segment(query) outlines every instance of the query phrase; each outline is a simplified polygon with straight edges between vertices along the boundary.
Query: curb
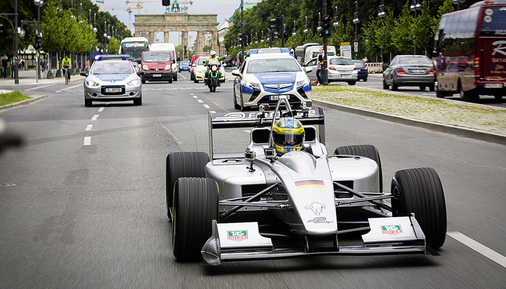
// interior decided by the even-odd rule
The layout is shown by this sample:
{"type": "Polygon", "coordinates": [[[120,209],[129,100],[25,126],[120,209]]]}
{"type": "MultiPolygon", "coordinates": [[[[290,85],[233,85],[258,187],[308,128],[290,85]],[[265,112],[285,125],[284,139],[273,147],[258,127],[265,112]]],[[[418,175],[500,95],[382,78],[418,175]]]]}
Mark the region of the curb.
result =
{"type": "Polygon", "coordinates": [[[376,118],[389,121],[413,126],[456,135],[495,143],[503,145],[506,145],[506,135],[495,134],[489,132],[471,129],[448,125],[434,123],[412,119],[393,115],[365,110],[361,109],[318,100],[313,100],[313,102],[321,106],[336,109],[340,111],[376,118]]]}

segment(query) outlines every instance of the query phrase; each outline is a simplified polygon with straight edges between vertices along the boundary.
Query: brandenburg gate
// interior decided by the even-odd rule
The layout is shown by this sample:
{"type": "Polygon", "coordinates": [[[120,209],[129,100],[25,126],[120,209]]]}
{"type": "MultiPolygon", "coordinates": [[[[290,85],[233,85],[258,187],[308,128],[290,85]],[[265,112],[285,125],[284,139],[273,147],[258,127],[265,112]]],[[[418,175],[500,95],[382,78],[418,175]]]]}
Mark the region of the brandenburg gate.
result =
{"type": "Polygon", "coordinates": [[[167,13],[160,15],[135,15],[135,21],[133,24],[135,27],[135,36],[139,37],[148,33],[148,42],[150,44],[155,42],[155,32],[164,32],[164,42],[169,44],[169,32],[182,32],[182,44],[188,47],[188,31],[197,31],[197,37],[195,49],[196,52],[201,52],[204,46],[203,37],[203,32],[210,32],[212,36],[211,49],[217,51],[219,54],[219,49],[217,28],[218,24],[217,19],[217,14],[198,14],[176,13],[167,13]]]}

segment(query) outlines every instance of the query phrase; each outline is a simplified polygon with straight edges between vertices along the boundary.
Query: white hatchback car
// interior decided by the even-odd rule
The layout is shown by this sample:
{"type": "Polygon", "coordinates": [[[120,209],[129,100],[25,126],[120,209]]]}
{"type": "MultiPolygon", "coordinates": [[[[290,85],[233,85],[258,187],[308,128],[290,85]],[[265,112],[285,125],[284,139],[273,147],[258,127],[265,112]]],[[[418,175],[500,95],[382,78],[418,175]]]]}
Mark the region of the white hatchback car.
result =
{"type": "Polygon", "coordinates": [[[240,68],[231,73],[235,76],[234,85],[234,108],[243,110],[247,107],[257,107],[262,104],[276,105],[280,95],[287,95],[291,106],[299,106],[304,103],[311,102],[311,84],[307,74],[313,70],[310,68],[302,68],[295,58],[286,53],[276,53],[274,54],[254,54],[248,57],[240,68]]]}

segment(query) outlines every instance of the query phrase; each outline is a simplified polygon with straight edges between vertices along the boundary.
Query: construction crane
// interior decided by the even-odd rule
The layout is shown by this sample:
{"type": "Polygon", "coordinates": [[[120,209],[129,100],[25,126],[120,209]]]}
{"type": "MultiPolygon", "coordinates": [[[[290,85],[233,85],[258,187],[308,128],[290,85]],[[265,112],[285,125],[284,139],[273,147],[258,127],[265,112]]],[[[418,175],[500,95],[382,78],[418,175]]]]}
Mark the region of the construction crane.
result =
{"type": "MultiPolygon", "coordinates": [[[[132,24],[131,15],[134,9],[135,10],[139,10],[145,8],[139,4],[138,5],[133,7],[115,6],[117,7],[109,6],[101,6],[99,7],[99,11],[116,10],[126,10],[128,13],[128,27],[131,32],[132,30],[132,24]]],[[[158,2],[160,1],[155,1],[158,2]]]]}

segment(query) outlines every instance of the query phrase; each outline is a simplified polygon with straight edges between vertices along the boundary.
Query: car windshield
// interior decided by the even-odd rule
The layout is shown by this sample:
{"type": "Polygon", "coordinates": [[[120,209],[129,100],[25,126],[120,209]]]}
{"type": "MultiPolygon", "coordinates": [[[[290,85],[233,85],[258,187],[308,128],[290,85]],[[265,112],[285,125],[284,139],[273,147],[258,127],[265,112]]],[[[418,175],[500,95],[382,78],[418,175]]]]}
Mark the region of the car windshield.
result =
{"type": "Polygon", "coordinates": [[[97,75],[106,74],[131,74],[133,73],[133,69],[131,65],[131,64],[126,61],[96,61],[93,66],[93,68],[91,72],[91,74],[97,75]]]}
{"type": "Polygon", "coordinates": [[[200,57],[199,59],[198,57],[197,64],[198,65],[204,65],[206,60],[207,60],[208,57],[200,57]]]}
{"type": "Polygon", "coordinates": [[[269,58],[267,59],[254,59],[250,60],[248,66],[247,73],[259,73],[280,72],[298,72],[302,70],[300,68],[297,64],[296,60],[293,58],[269,58]]]}
{"type": "Polygon", "coordinates": [[[400,57],[399,60],[399,64],[432,64],[430,59],[428,57],[422,56],[413,56],[409,57],[400,57]]]}
{"type": "Polygon", "coordinates": [[[171,57],[170,53],[144,53],[142,56],[143,62],[169,62],[171,61],[171,57]]]}
{"type": "Polygon", "coordinates": [[[329,59],[329,64],[332,65],[353,65],[353,63],[350,59],[342,58],[333,58],[329,59]]]}
{"type": "Polygon", "coordinates": [[[280,53],[282,52],[280,48],[265,48],[261,49],[258,49],[257,53],[259,54],[268,53],[280,53]]]}
{"type": "Polygon", "coordinates": [[[183,61],[182,60],[181,65],[187,65],[185,66],[189,65],[189,61],[183,61]]]}

